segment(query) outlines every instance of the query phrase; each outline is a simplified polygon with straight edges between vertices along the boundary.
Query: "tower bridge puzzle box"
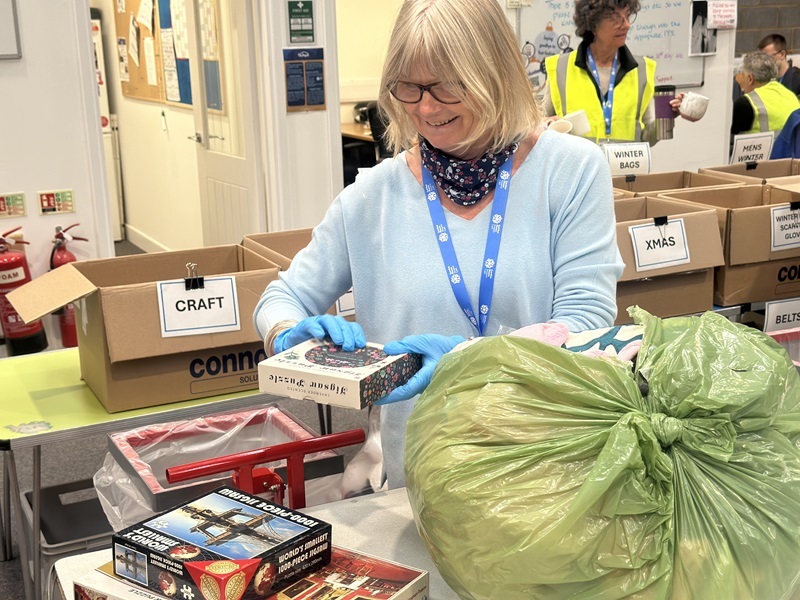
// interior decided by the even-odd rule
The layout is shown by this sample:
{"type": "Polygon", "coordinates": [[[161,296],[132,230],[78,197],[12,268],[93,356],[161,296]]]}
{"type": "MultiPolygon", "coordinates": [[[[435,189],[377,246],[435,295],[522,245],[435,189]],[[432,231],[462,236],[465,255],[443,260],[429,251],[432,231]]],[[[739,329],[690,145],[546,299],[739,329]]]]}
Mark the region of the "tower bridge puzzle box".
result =
{"type": "Polygon", "coordinates": [[[331,561],[331,525],[311,517],[229,487],[221,487],[212,492],[115,533],[112,539],[114,572],[118,576],[169,597],[215,600],[260,600],[309,573],[326,565],[331,561]]]}
{"type": "Polygon", "coordinates": [[[383,351],[383,345],[370,343],[351,352],[343,351],[341,347],[329,342],[314,339],[300,344],[264,360],[259,363],[259,391],[295,399],[310,399],[320,403],[348,408],[361,409],[378,400],[395,388],[404,384],[422,367],[422,356],[418,354],[387,355],[383,351]]]}

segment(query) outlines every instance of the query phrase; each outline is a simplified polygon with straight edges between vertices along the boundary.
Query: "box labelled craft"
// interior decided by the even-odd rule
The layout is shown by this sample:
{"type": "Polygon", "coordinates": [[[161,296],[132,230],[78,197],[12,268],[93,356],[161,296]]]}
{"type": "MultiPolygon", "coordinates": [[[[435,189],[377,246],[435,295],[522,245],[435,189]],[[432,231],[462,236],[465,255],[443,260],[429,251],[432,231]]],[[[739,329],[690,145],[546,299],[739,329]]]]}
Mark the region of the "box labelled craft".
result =
{"type": "Polygon", "coordinates": [[[734,181],[728,178],[710,173],[697,173],[689,171],[674,171],[668,172],[620,176],[612,177],[613,188],[633,192],[638,195],[645,195],[654,196],[671,190],[688,188],[742,185],[742,182],[734,181]]]}
{"type": "Polygon", "coordinates": [[[221,488],[115,533],[112,538],[114,573],[129,582],[173,598],[180,589],[184,598],[213,598],[217,600],[255,600],[275,592],[308,573],[327,565],[331,558],[331,525],[315,518],[230,487],[221,488]]]}
{"type": "Polygon", "coordinates": [[[269,282],[277,277],[278,267],[266,258],[238,244],[74,262],[44,274],[9,294],[8,299],[26,322],[39,318],[70,302],[75,303],[81,376],[109,413],[258,388],[257,363],[264,358],[263,344],[252,324],[252,316],[257,302],[269,282]],[[185,286],[193,307],[207,307],[213,286],[200,287],[201,280],[207,284],[222,282],[236,303],[225,306],[228,330],[188,336],[191,328],[166,338],[162,330],[163,305],[159,300],[158,287],[166,282],[185,286]],[[195,276],[189,277],[188,263],[196,265],[195,276]]]}
{"type": "Polygon", "coordinates": [[[365,347],[348,352],[332,343],[318,340],[308,340],[259,363],[259,388],[262,392],[290,398],[313,400],[317,403],[356,409],[361,409],[380,399],[394,389],[406,383],[421,367],[421,355],[413,354],[388,355],[383,352],[383,345],[368,343],[365,347]]]}
{"type": "Polygon", "coordinates": [[[724,264],[716,269],[714,302],[722,306],[790,298],[800,295],[800,274],[797,269],[800,264],[800,193],[761,184],[741,186],[729,189],[699,189],[670,192],[662,197],[714,208],[717,213],[718,226],[723,242],[724,264]]]}
{"type": "Polygon", "coordinates": [[[633,322],[626,310],[629,306],[638,305],[656,316],[665,317],[697,313],[713,308],[714,267],[724,263],[716,213],[711,207],[698,207],[682,202],[657,197],[639,196],[616,201],[614,205],[617,224],[617,242],[625,267],[617,285],[617,324],[625,324],[633,322]]]}

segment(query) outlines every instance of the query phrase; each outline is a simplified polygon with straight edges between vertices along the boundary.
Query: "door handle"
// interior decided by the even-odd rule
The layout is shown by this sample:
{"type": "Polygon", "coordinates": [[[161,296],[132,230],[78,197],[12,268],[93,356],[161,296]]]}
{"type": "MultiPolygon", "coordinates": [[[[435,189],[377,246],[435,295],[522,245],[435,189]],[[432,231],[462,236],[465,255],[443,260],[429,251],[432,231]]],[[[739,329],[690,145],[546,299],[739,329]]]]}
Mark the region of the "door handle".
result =
{"type": "Polygon", "coordinates": [[[210,134],[208,137],[210,138],[208,139],[218,139],[222,141],[226,140],[225,139],[223,136],[213,135],[210,134]]]}
{"type": "Polygon", "coordinates": [[[194,141],[198,143],[202,143],[202,136],[200,133],[196,133],[192,136],[187,136],[187,139],[194,141]]]}

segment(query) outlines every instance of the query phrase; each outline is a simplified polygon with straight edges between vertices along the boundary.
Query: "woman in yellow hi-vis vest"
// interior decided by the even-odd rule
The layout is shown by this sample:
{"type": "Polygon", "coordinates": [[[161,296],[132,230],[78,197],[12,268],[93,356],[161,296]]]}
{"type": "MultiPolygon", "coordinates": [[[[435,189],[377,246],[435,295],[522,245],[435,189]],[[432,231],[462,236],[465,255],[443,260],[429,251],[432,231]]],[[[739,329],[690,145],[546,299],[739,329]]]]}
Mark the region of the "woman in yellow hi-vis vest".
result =
{"type": "MultiPolygon", "coordinates": [[[[656,64],[654,60],[632,54],[626,45],[627,34],[640,8],[640,0],[576,0],[573,18],[582,41],[578,48],[570,53],[548,57],[545,61],[548,80],[544,90],[543,105],[546,114],[560,117],[582,109],[587,115],[591,131],[584,136],[597,141],[646,141],[653,145],[656,141],[655,111],[653,102],[656,64]]],[[[676,114],[684,94],[677,94],[670,104],[676,114]]]]}
{"type": "Polygon", "coordinates": [[[746,134],[770,131],[780,132],[792,112],[800,109],[800,101],[796,95],[777,80],[778,67],[773,58],[763,51],[754,51],[743,56],[742,64],[736,75],[736,79],[745,95],[734,101],[731,129],[731,134],[736,135],[742,133],[746,134]]]}

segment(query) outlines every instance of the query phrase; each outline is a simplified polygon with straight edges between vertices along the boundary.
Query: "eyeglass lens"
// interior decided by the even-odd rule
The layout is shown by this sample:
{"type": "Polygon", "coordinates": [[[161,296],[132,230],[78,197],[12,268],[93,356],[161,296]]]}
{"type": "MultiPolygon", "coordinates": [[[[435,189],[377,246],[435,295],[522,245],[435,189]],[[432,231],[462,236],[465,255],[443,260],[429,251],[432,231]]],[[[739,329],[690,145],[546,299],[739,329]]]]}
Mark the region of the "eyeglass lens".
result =
{"type": "Polygon", "coordinates": [[[462,101],[456,89],[451,84],[443,83],[435,83],[427,85],[400,81],[395,84],[390,90],[393,96],[398,100],[405,103],[417,103],[421,101],[424,92],[426,91],[437,101],[446,104],[454,104],[462,101]]]}
{"type": "Polygon", "coordinates": [[[628,25],[632,25],[636,20],[638,13],[628,13],[624,15],[619,12],[614,12],[610,14],[610,18],[612,22],[615,27],[622,27],[627,20],[628,25]]]}

